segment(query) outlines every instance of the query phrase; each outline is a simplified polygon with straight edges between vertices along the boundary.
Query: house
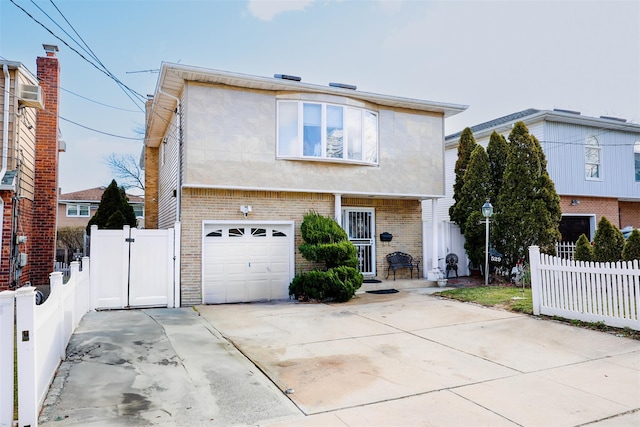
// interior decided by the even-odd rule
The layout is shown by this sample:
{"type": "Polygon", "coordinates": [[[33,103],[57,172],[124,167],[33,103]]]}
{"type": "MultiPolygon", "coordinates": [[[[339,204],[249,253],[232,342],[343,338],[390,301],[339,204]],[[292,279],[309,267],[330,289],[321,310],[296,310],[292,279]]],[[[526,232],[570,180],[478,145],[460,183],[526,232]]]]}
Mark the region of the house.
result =
{"type": "MultiPolygon", "coordinates": [[[[561,199],[562,218],[560,226],[563,241],[575,242],[582,233],[593,239],[597,223],[603,215],[621,229],[627,226],[640,227],[640,125],[615,117],[589,117],[574,111],[557,109],[551,110],[527,109],[471,127],[476,142],[486,148],[491,134],[495,131],[507,138],[514,123],[521,120],[539,141],[547,159],[547,170],[561,199]]],[[[441,230],[455,237],[457,227],[450,228],[446,225],[449,221],[448,211],[453,202],[454,167],[457,159],[457,149],[461,132],[446,136],[446,197],[438,204],[437,215],[441,230]]]]}
{"type": "MultiPolygon", "coordinates": [[[[90,219],[93,217],[98,208],[106,187],[102,186],[69,193],[62,193],[59,188],[57,212],[57,228],[70,227],[79,227],[86,228],[90,219]]],[[[82,238],[83,244],[79,247],[71,247],[58,239],[56,254],[56,260],[65,264],[71,260],[73,252],[78,249],[82,249],[82,253],[86,254],[86,242],[82,238]]],[[[128,201],[135,213],[138,220],[138,228],[144,228],[144,198],[136,195],[127,194],[128,201]]]]}
{"type": "Polygon", "coordinates": [[[49,275],[53,270],[55,253],[58,153],[63,150],[58,139],[59,62],[56,56],[57,46],[43,45],[47,56],[37,58],[37,75],[33,75],[22,63],[0,59],[3,73],[0,83],[2,90],[2,112],[0,123],[2,130],[2,150],[0,170],[0,208],[3,213],[0,258],[0,290],[16,287],[29,282],[34,285],[48,285],[49,275]]]}
{"type": "Polygon", "coordinates": [[[287,298],[289,284],[295,273],[312,267],[296,250],[301,243],[300,227],[304,214],[310,211],[337,218],[357,247],[361,270],[366,277],[386,277],[385,255],[396,250],[423,257],[421,201],[444,196],[444,119],[465,110],[466,106],[361,92],[355,86],[333,82],[326,86],[304,83],[299,77],[280,74],[267,78],[163,62],[154,96],[148,99],[145,150],[145,227],[169,228],[180,223],[180,280],[182,305],[287,298]],[[377,236],[385,232],[393,236],[391,241],[381,242],[377,236]]]}

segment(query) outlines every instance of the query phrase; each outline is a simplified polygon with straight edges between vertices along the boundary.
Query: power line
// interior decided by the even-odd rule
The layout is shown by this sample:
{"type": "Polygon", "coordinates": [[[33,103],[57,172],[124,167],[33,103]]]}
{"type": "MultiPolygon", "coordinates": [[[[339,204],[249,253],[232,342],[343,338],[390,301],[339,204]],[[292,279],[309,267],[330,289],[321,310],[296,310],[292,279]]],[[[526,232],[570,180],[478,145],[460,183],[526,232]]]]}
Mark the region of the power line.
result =
{"type": "Polygon", "coordinates": [[[114,109],[122,111],[129,112],[140,113],[140,111],[138,110],[132,110],[114,106],[103,103],[89,98],[73,92],[67,89],[60,87],[60,89],[66,92],[81,98],[100,105],[114,109]]]}
{"type": "Polygon", "coordinates": [[[118,138],[122,139],[133,140],[139,141],[144,140],[144,137],[128,137],[114,134],[98,130],[81,124],[71,120],[65,118],[61,116],[58,116],[58,118],[64,121],[71,123],[75,125],[91,131],[109,136],[118,138]]]}

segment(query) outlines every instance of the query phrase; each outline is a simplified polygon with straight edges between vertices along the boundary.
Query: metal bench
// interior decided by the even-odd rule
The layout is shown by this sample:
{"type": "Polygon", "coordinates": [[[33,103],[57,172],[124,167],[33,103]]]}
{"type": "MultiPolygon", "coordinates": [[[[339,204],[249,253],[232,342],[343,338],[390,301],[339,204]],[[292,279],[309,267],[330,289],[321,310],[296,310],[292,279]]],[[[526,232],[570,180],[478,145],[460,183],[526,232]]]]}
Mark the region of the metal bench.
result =
{"type": "Polygon", "coordinates": [[[390,270],[393,270],[394,276],[394,280],[396,280],[396,270],[402,268],[406,268],[410,269],[411,279],[413,274],[413,269],[416,268],[419,278],[419,265],[420,261],[414,259],[411,255],[401,252],[394,252],[386,255],[386,259],[388,263],[387,276],[387,280],[390,274],[390,270]]]}

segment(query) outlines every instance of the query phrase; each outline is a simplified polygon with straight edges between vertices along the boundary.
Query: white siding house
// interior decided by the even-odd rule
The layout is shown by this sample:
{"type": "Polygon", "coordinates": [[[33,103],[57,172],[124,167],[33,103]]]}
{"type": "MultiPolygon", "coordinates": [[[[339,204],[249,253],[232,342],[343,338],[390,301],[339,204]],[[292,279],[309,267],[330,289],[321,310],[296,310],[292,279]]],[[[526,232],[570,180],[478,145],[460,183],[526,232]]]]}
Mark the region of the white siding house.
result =
{"type": "MultiPolygon", "coordinates": [[[[563,217],[560,228],[564,241],[575,241],[583,232],[592,240],[597,223],[603,215],[616,226],[623,228],[627,226],[640,228],[640,125],[619,118],[609,117],[589,117],[569,110],[543,110],[529,109],[471,127],[476,142],[486,149],[491,134],[495,131],[508,138],[514,123],[523,121],[531,133],[538,139],[546,155],[548,172],[561,198],[563,217]]],[[[439,229],[450,228],[448,211],[453,202],[454,168],[457,157],[457,149],[461,132],[445,137],[445,177],[446,196],[438,201],[437,218],[439,229]]],[[[430,207],[425,205],[425,219],[429,224],[432,219],[430,207]]]]}

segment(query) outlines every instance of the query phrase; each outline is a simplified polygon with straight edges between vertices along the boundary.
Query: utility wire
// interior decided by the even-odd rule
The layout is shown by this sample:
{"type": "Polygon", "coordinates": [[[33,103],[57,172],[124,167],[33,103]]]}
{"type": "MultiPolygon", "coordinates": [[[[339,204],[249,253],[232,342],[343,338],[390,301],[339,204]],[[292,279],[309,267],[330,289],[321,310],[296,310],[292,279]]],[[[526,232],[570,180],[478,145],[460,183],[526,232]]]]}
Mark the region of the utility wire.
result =
{"type": "Polygon", "coordinates": [[[122,139],[133,140],[140,141],[146,139],[143,137],[128,137],[114,134],[98,130],[81,124],[71,120],[65,118],[61,116],[58,116],[58,118],[69,123],[71,123],[75,125],[94,132],[122,139]]]}
{"type": "Polygon", "coordinates": [[[132,110],[114,106],[103,103],[92,99],[81,95],[64,88],[60,87],[60,89],[66,92],[81,98],[100,105],[114,109],[122,111],[129,112],[140,113],[140,111],[138,110],[132,110]]]}

